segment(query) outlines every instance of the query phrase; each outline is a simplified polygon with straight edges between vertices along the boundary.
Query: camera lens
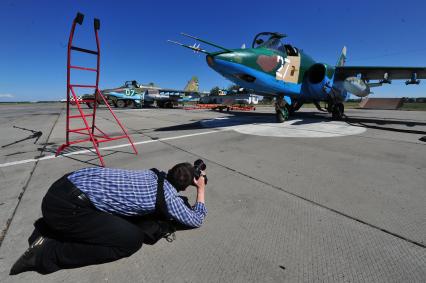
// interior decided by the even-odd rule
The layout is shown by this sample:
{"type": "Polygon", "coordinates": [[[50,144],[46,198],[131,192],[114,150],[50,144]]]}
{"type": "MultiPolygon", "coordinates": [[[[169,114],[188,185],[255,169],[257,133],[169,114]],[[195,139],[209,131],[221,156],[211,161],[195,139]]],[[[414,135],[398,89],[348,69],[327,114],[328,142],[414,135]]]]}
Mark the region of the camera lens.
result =
{"type": "Polygon", "coordinates": [[[194,162],[194,166],[199,168],[199,169],[203,171],[206,170],[206,164],[202,161],[204,160],[199,159],[194,162]]]}

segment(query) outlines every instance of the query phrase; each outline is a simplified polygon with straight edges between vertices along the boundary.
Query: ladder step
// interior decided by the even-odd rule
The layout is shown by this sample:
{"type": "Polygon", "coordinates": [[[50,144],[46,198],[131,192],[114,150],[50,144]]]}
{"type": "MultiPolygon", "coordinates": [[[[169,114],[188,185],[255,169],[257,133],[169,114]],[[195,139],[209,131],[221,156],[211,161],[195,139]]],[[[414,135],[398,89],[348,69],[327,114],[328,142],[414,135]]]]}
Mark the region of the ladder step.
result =
{"type": "Polygon", "coordinates": [[[87,139],[83,139],[72,141],[71,141],[68,143],[69,145],[76,144],[78,143],[91,141],[91,138],[85,138],[87,139]]]}
{"type": "MultiPolygon", "coordinates": [[[[69,118],[82,118],[83,116],[81,115],[73,115],[69,116],[69,118]]],[[[91,117],[92,116],[93,118],[93,113],[91,114],[85,114],[84,113],[84,117],[91,117]]]]}
{"type": "Polygon", "coordinates": [[[75,69],[84,70],[98,72],[98,70],[94,68],[90,68],[77,66],[70,66],[70,68],[75,69]]]}
{"type": "Polygon", "coordinates": [[[111,141],[121,139],[127,138],[127,136],[125,135],[121,135],[123,136],[111,137],[104,139],[98,139],[97,142],[100,143],[111,141]]]}
{"type": "Polygon", "coordinates": [[[97,86],[95,85],[78,85],[70,84],[70,87],[74,87],[85,88],[97,88],[97,86]]]}
{"type": "Polygon", "coordinates": [[[73,50],[82,52],[91,54],[98,55],[98,52],[96,51],[86,49],[78,47],[72,46],[71,45],[71,50],[73,50]]]}
{"type": "Polygon", "coordinates": [[[84,130],[88,131],[89,130],[91,129],[89,128],[79,128],[77,129],[69,129],[68,132],[78,132],[84,130]]]}

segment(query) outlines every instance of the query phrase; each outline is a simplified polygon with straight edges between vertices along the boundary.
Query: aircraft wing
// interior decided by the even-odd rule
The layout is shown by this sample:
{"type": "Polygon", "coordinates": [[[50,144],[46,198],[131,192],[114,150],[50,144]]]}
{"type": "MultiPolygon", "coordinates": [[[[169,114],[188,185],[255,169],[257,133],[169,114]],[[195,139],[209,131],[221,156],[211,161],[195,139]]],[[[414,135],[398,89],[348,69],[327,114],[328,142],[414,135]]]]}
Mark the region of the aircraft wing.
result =
{"type": "Polygon", "coordinates": [[[337,66],[335,72],[335,80],[343,80],[349,77],[354,77],[360,74],[362,79],[367,80],[381,80],[386,79],[390,80],[397,79],[406,79],[410,80],[417,79],[426,79],[426,67],[391,67],[349,66],[337,66]]]}

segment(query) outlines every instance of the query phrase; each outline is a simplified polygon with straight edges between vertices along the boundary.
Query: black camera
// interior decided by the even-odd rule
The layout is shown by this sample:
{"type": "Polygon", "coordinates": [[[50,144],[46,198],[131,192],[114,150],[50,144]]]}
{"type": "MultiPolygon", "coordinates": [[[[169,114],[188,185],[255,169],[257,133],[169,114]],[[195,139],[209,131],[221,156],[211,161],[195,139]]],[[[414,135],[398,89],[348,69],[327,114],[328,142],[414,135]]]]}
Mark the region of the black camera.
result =
{"type": "Polygon", "coordinates": [[[206,186],[208,180],[206,175],[204,175],[202,173],[202,171],[206,170],[206,164],[202,161],[204,160],[199,159],[194,162],[194,176],[196,180],[197,180],[203,175],[204,179],[205,183],[206,186]]]}

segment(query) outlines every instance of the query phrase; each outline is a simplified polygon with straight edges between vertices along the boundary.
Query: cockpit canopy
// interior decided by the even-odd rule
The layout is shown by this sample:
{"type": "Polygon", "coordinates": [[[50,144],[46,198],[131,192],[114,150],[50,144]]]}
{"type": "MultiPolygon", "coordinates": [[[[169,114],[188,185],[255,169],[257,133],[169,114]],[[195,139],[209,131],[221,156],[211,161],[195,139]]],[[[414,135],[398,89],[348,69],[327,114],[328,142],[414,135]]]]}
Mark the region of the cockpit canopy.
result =
{"type": "Polygon", "coordinates": [[[299,52],[297,48],[292,46],[288,44],[284,44],[281,39],[285,38],[286,36],[287,35],[276,32],[262,32],[258,34],[257,34],[254,39],[252,44],[252,48],[264,48],[276,50],[286,55],[291,56],[298,56],[299,52]]]}

